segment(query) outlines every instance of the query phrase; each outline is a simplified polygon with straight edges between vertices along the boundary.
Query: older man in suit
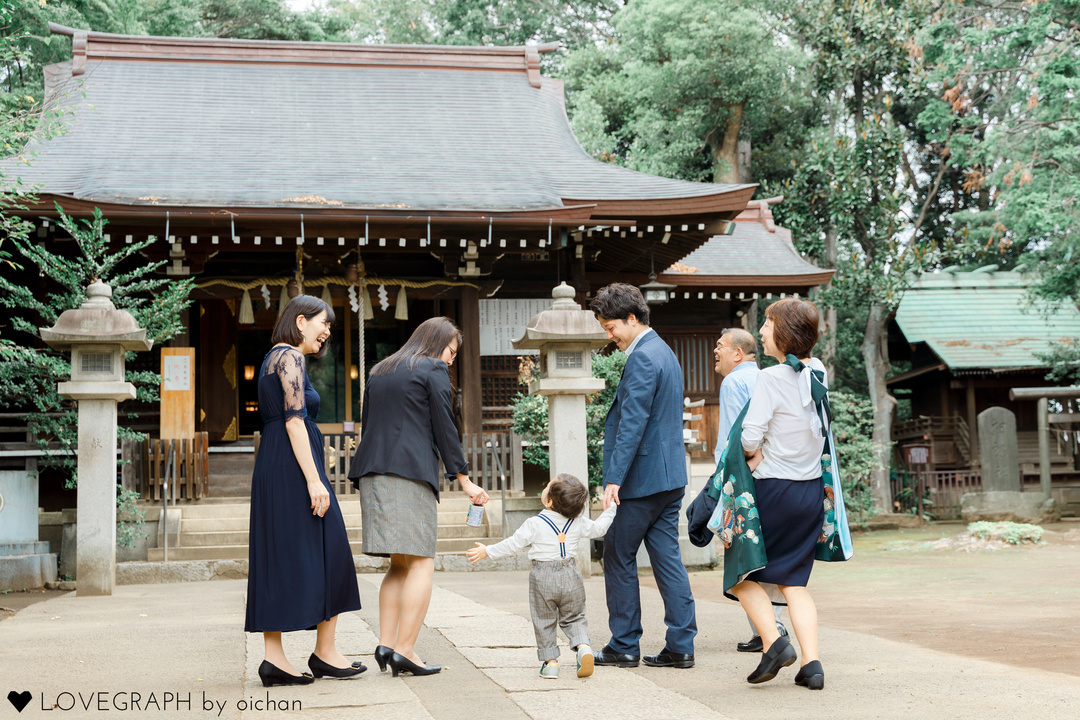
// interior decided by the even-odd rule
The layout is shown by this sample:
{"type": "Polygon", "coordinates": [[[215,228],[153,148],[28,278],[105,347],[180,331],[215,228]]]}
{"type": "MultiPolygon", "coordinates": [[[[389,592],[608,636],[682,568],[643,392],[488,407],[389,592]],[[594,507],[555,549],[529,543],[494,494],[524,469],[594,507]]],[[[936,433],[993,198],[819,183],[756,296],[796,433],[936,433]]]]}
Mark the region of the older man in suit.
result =
{"type": "Polygon", "coordinates": [[[638,288],[617,282],[602,289],[590,305],[608,336],[629,357],[605,424],[603,481],[605,510],[614,501],[620,508],[604,540],[604,566],[611,641],[594,655],[596,664],[637,667],[641,658],[639,644],[642,631],[636,553],[644,541],[665,608],[666,645],[658,654],[644,656],[646,666],[688,668],[694,665],[693,641],[697,632],[694,601],[678,544],[679,515],[687,481],[682,428],[683,377],[678,360],[667,344],[649,326],[649,310],[638,288]]]}

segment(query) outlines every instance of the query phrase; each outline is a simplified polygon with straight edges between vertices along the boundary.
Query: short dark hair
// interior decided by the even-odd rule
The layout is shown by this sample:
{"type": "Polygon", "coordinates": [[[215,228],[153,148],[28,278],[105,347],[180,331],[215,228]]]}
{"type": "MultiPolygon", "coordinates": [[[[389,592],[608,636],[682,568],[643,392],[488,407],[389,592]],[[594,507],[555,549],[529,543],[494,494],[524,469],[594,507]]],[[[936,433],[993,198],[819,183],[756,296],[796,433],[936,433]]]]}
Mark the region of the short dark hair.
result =
{"type": "Polygon", "coordinates": [[[632,313],[640,323],[649,326],[649,309],[638,287],[623,283],[613,283],[601,289],[590,303],[590,308],[597,318],[627,320],[632,313]]]}
{"type": "Polygon", "coordinates": [[[812,302],[787,297],[770,305],[765,310],[766,317],[773,322],[773,341],[780,352],[793,355],[799,358],[809,357],[819,337],[819,312],[812,302]]]}
{"type": "Polygon", "coordinates": [[[405,362],[408,369],[413,369],[421,357],[439,358],[444,350],[456,338],[460,350],[463,339],[463,334],[448,317],[433,317],[421,323],[402,347],[397,351],[374,366],[370,372],[371,377],[393,373],[401,363],[405,362]]]}
{"type": "Polygon", "coordinates": [[[730,335],[731,339],[730,341],[732,349],[741,349],[745,355],[756,355],[757,349],[757,341],[751,333],[741,328],[725,328],[721,333],[721,338],[730,335]]]}
{"type": "Polygon", "coordinates": [[[574,518],[581,514],[588,500],[589,492],[581,481],[571,474],[561,473],[556,476],[548,487],[548,497],[552,504],[552,509],[567,518],[574,518]]]}
{"type": "MultiPolygon", "coordinates": [[[[297,318],[301,316],[310,319],[315,317],[322,312],[326,312],[328,324],[332,324],[336,319],[332,307],[319,298],[304,294],[299,294],[287,303],[275,325],[271,340],[272,346],[283,342],[296,348],[302,342],[303,337],[296,323],[297,318]]],[[[327,353],[329,337],[327,342],[323,342],[315,357],[321,358],[327,353]]]]}

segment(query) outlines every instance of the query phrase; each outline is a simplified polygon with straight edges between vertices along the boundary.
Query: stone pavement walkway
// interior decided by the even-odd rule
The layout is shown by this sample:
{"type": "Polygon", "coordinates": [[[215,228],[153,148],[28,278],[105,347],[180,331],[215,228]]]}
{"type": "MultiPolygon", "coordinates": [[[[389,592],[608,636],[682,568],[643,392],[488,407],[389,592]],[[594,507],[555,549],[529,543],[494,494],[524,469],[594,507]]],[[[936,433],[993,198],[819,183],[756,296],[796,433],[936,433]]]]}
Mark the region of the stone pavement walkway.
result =
{"type": "MultiPolygon", "coordinates": [[[[692,670],[598,668],[593,678],[576,679],[572,652],[565,648],[562,678],[541,680],[527,608],[527,572],[438,573],[427,624],[417,647],[422,657],[446,666],[440,675],[418,678],[379,673],[371,655],[376,644],[378,575],[359,575],[364,609],[339,620],[339,646],[345,654],[369,664],[369,671],[355,680],[322,680],[305,687],[263,689],[255,673],[262,656],[262,636],[242,633],[245,581],[123,586],[111,598],[79,598],[69,595],[32,605],[0,624],[0,719],[90,717],[260,719],[281,716],[333,720],[567,720],[577,717],[664,720],[822,718],[1073,718],[1080,714],[1080,677],[984,662],[828,627],[828,608],[822,608],[821,654],[828,678],[825,691],[816,694],[793,685],[794,668],[788,668],[773,682],[753,687],[743,681],[757,659],[734,652],[734,643],[747,634],[745,620],[734,603],[698,601],[697,666],[692,670]],[[31,700],[20,714],[6,698],[28,691],[31,700]]],[[[643,652],[656,652],[663,644],[662,606],[655,590],[643,589],[644,625],[643,652]]],[[[586,580],[589,619],[595,648],[607,639],[603,577],[586,580]]],[[[286,634],[286,649],[295,666],[302,667],[312,649],[313,633],[286,634]]]]}

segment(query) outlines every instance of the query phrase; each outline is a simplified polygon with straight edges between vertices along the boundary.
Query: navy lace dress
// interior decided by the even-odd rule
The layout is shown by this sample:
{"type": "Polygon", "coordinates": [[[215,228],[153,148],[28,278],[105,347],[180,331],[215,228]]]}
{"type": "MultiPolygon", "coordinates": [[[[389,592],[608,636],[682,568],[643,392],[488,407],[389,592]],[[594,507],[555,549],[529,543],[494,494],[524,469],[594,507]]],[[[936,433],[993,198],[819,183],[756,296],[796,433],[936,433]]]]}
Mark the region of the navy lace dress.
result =
{"type": "Polygon", "coordinates": [[[341,511],[323,468],[323,437],[315,423],[321,399],[308,380],[304,356],[294,348],[285,345],[273,347],[264,360],[258,382],[259,409],[265,425],[253,475],[249,530],[249,565],[245,630],[249,632],[293,631],[308,629],[339,614],[360,609],[361,605],[352,555],[341,511]],[[303,416],[311,449],[319,475],[330,494],[330,507],[322,518],[313,514],[307,483],[294,454],[285,426],[286,419],[303,416]]]}

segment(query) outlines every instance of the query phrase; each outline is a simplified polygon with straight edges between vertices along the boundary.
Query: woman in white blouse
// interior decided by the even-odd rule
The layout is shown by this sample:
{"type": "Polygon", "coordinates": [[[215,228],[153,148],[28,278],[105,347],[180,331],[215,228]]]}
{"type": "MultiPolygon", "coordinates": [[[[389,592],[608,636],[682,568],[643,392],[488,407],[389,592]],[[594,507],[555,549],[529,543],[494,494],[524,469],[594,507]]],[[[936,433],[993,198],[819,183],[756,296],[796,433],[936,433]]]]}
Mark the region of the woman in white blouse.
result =
{"type": "Polygon", "coordinates": [[[758,582],[775,583],[783,592],[802,655],[801,668],[795,678],[796,684],[818,690],[824,687],[824,676],[818,657],[817,610],[806,586],[813,566],[815,546],[821,534],[824,515],[824,487],[822,479],[822,455],[828,429],[810,393],[812,375],[823,385],[828,384],[822,363],[810,354],[818,339],[819,314],[813,303],[789,298],[770,305],[760,331],[764,352],[782,363],[761,371],[742,426],[742,445],[755,481],[757,505],[768,564],[731,589],[756,627],[760,629],[765,650],[758,668],[747,679],[753,684],[773,679],[781,668],[795,663],[797,655],[788,638],[778,634],[769,597],[758,582]]]}

